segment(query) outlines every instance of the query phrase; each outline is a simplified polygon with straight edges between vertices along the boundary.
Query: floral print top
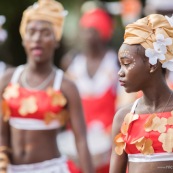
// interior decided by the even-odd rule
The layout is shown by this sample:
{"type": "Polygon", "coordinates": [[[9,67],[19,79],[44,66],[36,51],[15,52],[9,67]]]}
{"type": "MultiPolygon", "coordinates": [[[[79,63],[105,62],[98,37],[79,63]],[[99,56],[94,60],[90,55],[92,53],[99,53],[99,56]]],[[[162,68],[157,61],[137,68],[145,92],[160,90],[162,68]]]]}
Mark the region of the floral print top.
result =
{"type": "Polygon", "coordinates": [[[3,94],[2,106],[2,110],[4,121],[9,121],[10,117],[21,118],[26,118],[24,119],[30,118],[42,120],[47,124],[48,124],[54,120],[55,120],[59,121],[62,126],[65,125],[68,120],[67,112],[64,108],[67,102],[65,97],[64,96],[61,91],[56,91],[52,88],[48,88],[46,91],[40,90],[30,90],[22,87],[18,84],[9,84],[6,88],[3,94]]]}
{"type": "Polygon", "coordinates": [[[142,114],[140,115],[132,113],[129,113],[125,116],[124,121],[121,127],[121,130],[119,134],[115,136],[114,141],[116,146],[115,148],[115,152],[119,155],[123,154],[123,150],[125,150],[127,154],[134,154],[141,153],[145,155],[153,154],[154,153],[173,152],[173,111],[171,112],[158,113],[148,114],[142,114]]]}

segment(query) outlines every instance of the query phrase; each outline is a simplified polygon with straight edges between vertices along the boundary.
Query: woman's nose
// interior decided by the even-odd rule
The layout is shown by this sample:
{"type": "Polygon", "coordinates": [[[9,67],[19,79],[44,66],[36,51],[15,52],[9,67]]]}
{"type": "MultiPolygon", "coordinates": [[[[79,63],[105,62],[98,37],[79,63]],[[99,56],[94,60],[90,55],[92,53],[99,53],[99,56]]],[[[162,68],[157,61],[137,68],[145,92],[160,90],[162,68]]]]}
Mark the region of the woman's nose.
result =
{"type": "Polygon", "coordinates": [[[35,41],[39,41],[41,38],[41,33],[37,32],[32,36],[32,40],[35,41]]]}
{"type": "Polygon", "coordinates": [[[120,70],[118,72],[118,76],[123,77],[124,75],[124,73],[121,67],[120,70]]]}

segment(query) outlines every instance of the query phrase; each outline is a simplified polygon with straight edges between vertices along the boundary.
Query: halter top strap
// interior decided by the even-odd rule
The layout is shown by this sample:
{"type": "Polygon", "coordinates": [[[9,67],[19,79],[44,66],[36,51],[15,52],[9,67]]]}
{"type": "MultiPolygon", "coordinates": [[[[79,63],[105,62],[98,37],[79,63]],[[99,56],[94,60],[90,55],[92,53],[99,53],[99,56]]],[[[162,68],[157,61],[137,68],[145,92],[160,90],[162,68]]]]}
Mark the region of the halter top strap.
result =
{"type": "Polygon", "coordinates": [[[24,65],[21,65],[17,67],[13,74],[11,80],[12,85],[13,84],[17,83],[20,75],[24,69],[24,65]]]}
{"type": "MultiPolygon", "coordinates": [[[[63,77],[64,72],[62,70],[58,69],[56,69],[56,72],[54,81],[53,88],[56,90],[60,90],[61,85],[63,77]]],[[[25,65],[21,65],[17,67],[13,74],[11,79],[11,83],[13,84],[17,83],[21,74],[25,67],[25,65]]]]}
{"type": "Polygon", "coordinates": [[[56,90],[60,90],[61,85],[63,77],[64,72],[62,70],[58,69],[57,68],[56,73],[54,81],[53,88],[56,90]]]}
{"type": "Polygon", "coordinates": [[[135,109],[138,103],[140,98],[138,98],[134,103],[131,109],[130,113],[135,113],[135,109]]]}

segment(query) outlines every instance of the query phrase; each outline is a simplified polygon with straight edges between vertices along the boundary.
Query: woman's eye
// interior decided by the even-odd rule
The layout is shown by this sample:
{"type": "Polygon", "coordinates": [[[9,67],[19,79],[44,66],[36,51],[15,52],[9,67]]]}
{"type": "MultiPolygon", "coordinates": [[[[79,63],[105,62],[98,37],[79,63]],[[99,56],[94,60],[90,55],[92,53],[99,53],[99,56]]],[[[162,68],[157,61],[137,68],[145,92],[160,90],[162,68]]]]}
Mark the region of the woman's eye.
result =
{"type": "Polygon", "coordinates": [[[50,32],[49,31],[45,31],[41,34],[44,36],[49,36],[50,34],[50,32]]]}
{"type": "Polygon", "coordinates": [[[28,34],[30,36],[31,36],[35,33],[34,32],[33,30],[29,30],[25,33],[28,34]]]}
{"type": "Polygon", "coordinates": [[[130,65],[130,63],[124,63],[124,64],[126,67],[130,65]]]}

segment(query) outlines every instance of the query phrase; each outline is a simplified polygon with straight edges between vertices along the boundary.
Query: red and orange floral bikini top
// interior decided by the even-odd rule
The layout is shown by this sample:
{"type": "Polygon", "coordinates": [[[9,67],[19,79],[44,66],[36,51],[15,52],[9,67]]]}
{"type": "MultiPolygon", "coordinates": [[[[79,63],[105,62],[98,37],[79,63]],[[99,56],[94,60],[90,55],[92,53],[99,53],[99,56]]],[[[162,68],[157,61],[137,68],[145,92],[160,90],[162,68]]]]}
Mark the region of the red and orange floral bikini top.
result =
{"type": "Polygon", "coordinates": [[[31,90],[20,86],[17,82],[20,74],[23,71],[24,67],[23,65],[17,68],[13,76],[10,84],[4,90],[2,103],[3,117],[5,121],[9,121],[10,125],[16,128],[22,129],[33,130],[53,129],[65,125],[68,119],[67,114],[64,108],[66,104],[66,99],[63,95],[60,89],[63,73],[61,70],[57,69],[53,88],[48,88],[46,91],[42,90],[31,90]]]}
{"type": "Polygon", "coordinates": [[[129,113],[125,116],[123,124],[122,124],[120,133],[115,136],[114,141],[116,146],[115,148],[115,152],[119,155],[123,154],[123,150],[125,150],[127,154],[137,154],[142,153],[140,154],[148,155],[156,153],[166,153],[164,152],[172,153],[173,151],[173,111],[171,112],[156,113],[150,114],[143,114],[139,115],[134,113],[135,108],[137,104],[138,100],[134,103],[134,104],[130,113],[129,113]]]}

